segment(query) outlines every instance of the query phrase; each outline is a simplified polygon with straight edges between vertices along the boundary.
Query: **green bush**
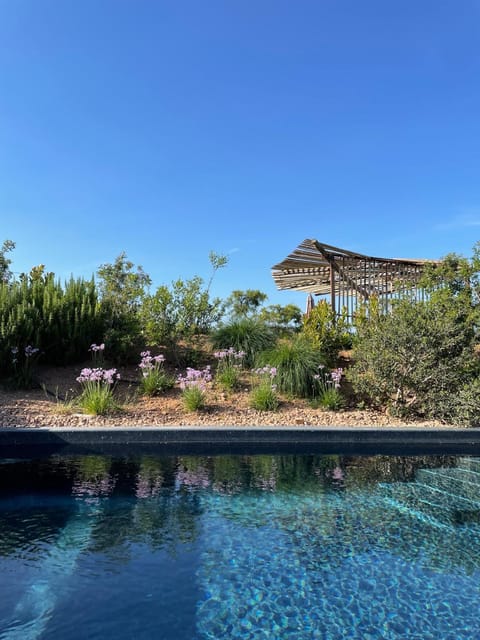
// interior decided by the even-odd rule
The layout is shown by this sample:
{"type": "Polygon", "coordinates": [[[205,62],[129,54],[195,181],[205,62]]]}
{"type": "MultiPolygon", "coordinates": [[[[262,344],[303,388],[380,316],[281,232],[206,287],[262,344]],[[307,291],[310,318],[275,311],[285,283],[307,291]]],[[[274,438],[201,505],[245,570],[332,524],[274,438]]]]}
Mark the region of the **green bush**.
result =
{"type": "Polygon", "coordinates": [[[477,367],[473,354],[474,325],[470,309],[462,301],[444,294],[433,298],[423,303],[406,299],[396,303],[389,314],[377,316],[358,325],[354,356],[354,364],[348,374],[356,393],[377,405],[389,405],[395,414],[407,416],[421,416],[446,420],[452,420],[457,410],[458,393],[473,377],[477,367]]]}
{"type": "Polygon", "coordinates": [[[237,351],[245,352],[244,365],[251,368],[254,365],[257,355],[261,352],[272,347],[275,343],[276,339],[274,334],[270,328],[263,322],[255,318],[248,317],[231,321],[218,329],[212,336],[212,343],[215,349],[227,349],[231,347],[237,351]]]}
{"type": "Polygon", "coordinates": [[[158,288],[154,295],[148,295],[144,297],[141,310],[142,330],[148,345],[165,346],[178,364],[198,365],[201,359],[201,354],[198,348],[198,337],[210,333],[219,322],[224,313],[225,303],[218,297],[211,297],[210,288],[213,279],[218,269],[223,268],[227,263],[227,257],[210,252],[209,258],[212,269],[211,276],[207,284],[200,276],[195,276],[188,280],[178,279],[172,282],[170,286],[163,285],[158,288]]]}
{"type": "Polygon", "coordinates": [[[80,360],[92,342],[102,337],[103,331],[103,324],[97,300],[97,291],[93,279],[89,281],[71,278],[63,286],[52,273],[44,274],[43,266],[32,269],[29,275],[24,274],[17,280],[10,282],[0,282],[0,372],[8,375],[13,373],[12,348],[21,352],[29,345],[39,348],[43,364],[63,365],[80,360]]]}
{"type": "Polygon", "coordinates": [[[480,426],[480,378],[476,377],[462,386],[458,393],[453,414],[453,422],[459,425],[476,427],[480,426]]]}
{"type": "Polygon", "coordinates": [[[97,273],[100,296],[100,311],[105,326],[104,339],[110,360],[117,363],[133,362],[144,340],[141,334],[142,327],[140,317],[140,309],[151,282],[149,275],[144,272],[141,266],[135,267],[134,263],[127,259],[126,253],[122,252],[113,263],[107,263],[100,266],[97,273]]]}
{"type": "Polygon", "coordinates": [[[322,362],[319,348],[303,336],[299,335],[291,339],[283,339],[273,348],[260,353],[256,362],[260,365],[270,364],[275,367],[277,371],[275,380],[279,391],[288,395],[298,397],[311,397],[314,391],[315,377],[319,370],[319,366],[322,362]]]}
{"type": "Polygon", "coordinates": [[[310,312],[308,316],[305,318],[302,333],[312,342],[316,345],[322,356],[322,360],[329,366],[334,366],[337,364],[338,352],[342,349],[350,348],[352,344],[352,336],[345,312],[338,317],[330,306],[325,300],[321,300],[310,312]]]}

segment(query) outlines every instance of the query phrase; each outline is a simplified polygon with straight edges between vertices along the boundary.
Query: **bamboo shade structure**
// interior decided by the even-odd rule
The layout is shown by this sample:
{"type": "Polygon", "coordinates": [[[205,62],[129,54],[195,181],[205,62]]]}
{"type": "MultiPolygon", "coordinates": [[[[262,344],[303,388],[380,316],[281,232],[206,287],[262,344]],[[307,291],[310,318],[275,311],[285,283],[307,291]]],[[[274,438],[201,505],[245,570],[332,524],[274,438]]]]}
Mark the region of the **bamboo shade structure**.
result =
{"type": "Polygon", "coordinates": [[[419,287],[419,282],[426,264],[439,265],[440,261],[428,260],[383,258],[368,256],[321,243],[314,239],[306,239],[290,254],[281,262],[272,267],[272,275],[278,289],[302,291],[319,296],[329,296],[332,309],[338,314],[345,312],[348,317],[352,317],[358,305],[368,300],[371,296],[375,296],[384,307],[388,308],[388,300],[408,294],[417,299],[424,299],[425,291],[419,287]]]}

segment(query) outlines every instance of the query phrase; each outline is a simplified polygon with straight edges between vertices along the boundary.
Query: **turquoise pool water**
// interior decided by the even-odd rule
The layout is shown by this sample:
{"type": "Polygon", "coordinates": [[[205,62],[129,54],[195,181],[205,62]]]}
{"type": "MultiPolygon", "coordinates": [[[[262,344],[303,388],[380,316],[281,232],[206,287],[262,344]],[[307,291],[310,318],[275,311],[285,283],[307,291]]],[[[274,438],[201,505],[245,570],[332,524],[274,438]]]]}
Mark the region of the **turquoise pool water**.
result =
{"type": "Polygon", "coordinates": [[[480,459],[450,456],[415,457],[289,456],[254,456],[178,457],[53,457],[35,460],[0,460],[0,639],[88,639],[92,638],[186,640],[221,639],[390,639],[455,640],[480,639],[480,459]]]}

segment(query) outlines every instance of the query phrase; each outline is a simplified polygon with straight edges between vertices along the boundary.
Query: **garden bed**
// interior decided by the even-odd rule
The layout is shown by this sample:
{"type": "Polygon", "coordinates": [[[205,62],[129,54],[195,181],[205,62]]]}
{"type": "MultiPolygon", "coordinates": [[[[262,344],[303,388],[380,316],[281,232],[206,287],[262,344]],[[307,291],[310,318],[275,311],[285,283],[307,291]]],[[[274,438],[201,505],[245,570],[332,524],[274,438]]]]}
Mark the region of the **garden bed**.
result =
{"type": "Polygon", "coordinates": [[[66,408],[62,400],[78,392],[78,386],[75,380],[79,370],[79,365],[73,367],[51,368],[41,368],[37,379],[45,387],[24,391],[0,389],[0,426],[7,427],[66,426],[70,427],[101,426],[168,426],[199,425],[264,426],[272,425],[347,426],[426,426],[439,427],[441,423],[433,421],[407,421],[392,417],[385,412],[350,408],[336,412],[312,408],[307,399],[289,399],[281,397],[279,409],[273,412],[261,412],[251,408],[249,402],[249,390],[246,385],[233,393],[227,394],[212,386],[207,393],[207,404],[205,410],[191,413],[184,409],[180,392],[177,387],[157,397],[150,398],[139,395],[135,381],[139,374],[134,369],[120,369],[122,380],[117,389],[122,409],[106,417],[84,415],[76,407],[66,408]]]}

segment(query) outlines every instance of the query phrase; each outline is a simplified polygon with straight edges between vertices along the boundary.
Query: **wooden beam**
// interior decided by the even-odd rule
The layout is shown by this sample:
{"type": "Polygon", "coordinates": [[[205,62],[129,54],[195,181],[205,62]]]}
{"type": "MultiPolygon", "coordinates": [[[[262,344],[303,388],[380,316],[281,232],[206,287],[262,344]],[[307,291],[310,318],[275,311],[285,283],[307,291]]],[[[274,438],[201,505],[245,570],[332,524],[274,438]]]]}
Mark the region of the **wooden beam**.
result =
{"type": "Polygon", "coordinates": [[[326,251],[323,248],[321,244],[315,241],[316,246],[318,250],[324,258],[326,260],[330,263],[331,271],[330,283],[332,287],[332,268],[348,283],[351,288],[359,293],[366,299],[368,299],[370,295],[364,288],[360,286],[352,279],[346,274],[342,270],[336,263],[334,258],[326,251]]]}

